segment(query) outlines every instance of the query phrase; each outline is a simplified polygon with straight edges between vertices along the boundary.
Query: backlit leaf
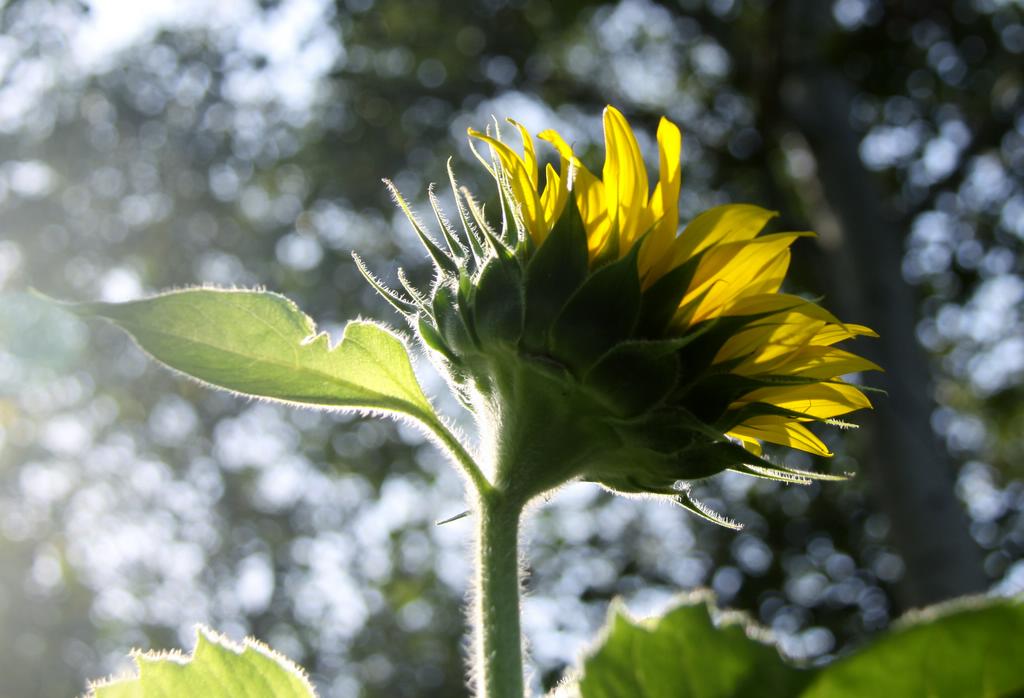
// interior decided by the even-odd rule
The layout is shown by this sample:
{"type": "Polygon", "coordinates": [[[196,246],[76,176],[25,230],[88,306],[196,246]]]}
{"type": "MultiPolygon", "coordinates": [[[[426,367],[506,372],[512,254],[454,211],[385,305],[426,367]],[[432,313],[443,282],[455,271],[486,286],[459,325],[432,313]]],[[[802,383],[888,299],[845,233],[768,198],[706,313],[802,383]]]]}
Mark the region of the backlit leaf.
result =
{"type": "Polygon", "coordinates": [[[89,694],[90,698],[181,698],[187,696],[212,698],[316,698],[316,693],[302,669],[283,656],[261,643],[248,638],[240,645],[233,643],[207,628],[198,627],[196,646],[191,655],[187,657],[177,652],[137,652],[132,655],[139,672],[137,676],[120,678],[93,684],[89,694]]]}
{"type": "Polygon", "coordinates": [[[927,696],[931,698],[1005,698],[1024,695],[1024,597],[1013,599],[960,601],[914,614],[896,629],[859,651],[826,667],[802,694],[802,698],[857,698],[861,696],[927,696]]]}
{"type": "Polygon", "coordinates": [[[613,611],[605,636],[583,663],[580,677],[563,685],[554,695],[588,698],[828,698],[859,698],[863,696],[928,696],[932,698],[997,698],[1024,695],[1024,676],[1019,663],[1024,654],[1024,599],[967,599],[915,613],[876,640],[838,661],[819,667],[803,667],[785,657],[767,640],[768,632],[740,614],[716,612],[707,594],[691,595],[659,617],[635,621],[619,610],[613,611]]]}
{"type": "Polygon", "coordinates": [[[428,423],[436,420],[431,405],[419,387],[403,341],[387,329],[369,322],[353,321],[346,326],[341,342],[332,347],[327,333],[317,333],[313,321],[284,296],[269,292],[202,288],[165,293],[147,299],[125,303],[87,303],[68,306],[78,314],[106,317],[130,333],[142,348],[164,364],[201,381],[243,394],[285,402],[328,407],[375,410],[406,414],[428,423]]]}

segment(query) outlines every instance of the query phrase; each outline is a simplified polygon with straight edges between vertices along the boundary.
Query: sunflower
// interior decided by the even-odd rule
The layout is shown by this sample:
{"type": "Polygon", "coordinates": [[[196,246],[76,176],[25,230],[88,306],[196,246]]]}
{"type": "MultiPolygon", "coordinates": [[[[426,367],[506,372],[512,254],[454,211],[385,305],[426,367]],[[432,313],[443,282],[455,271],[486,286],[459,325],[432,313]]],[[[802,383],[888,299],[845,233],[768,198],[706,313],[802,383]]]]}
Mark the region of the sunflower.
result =
{"type": "Polygon", "coordinates": [[[437,278],[428,293],[417,290],[400,274],[405,293],[386,288],[358,263],[378,291],[405,315],[481,429],[481,446],[497,487],[524,501],[572,479],[591,480],[619,493],[668,496],[702,516],[729,523],[690,497],[689,482],[729,470],[796,483],[834,476],[791,469],[769,461],[761,449],[764,441],[830,457],[830,450],[807,426],[817,421],[845,425],[838,418],[871,405],[861,388],[841,376],[879,368],[868,360],[835,346],[844,340],[876,334],[867,327],[841,322],[815,302],[780,291],[790,262],[790,248],[803,232],[764,233],[775,213],[750,204],[723,205],[700,213],[679,232],[681,134],[675,124],[663,118],[658,126],[659,178],[652,192],[638,142],[623,115],[610,105],[604,111],[605,161],[600,177],[588,170],[561,135],[549,130],[538,135],[556,151],[560,166],[545,165],[543,183],[534,140],[525,127],[510,119],[522,142],[522,153],[504,143],[497,128],[487,133],[469,129],[470,142],[486,145],[490,155],[473,150],[495,180],[501,224],[492,224],[481,203],[448,172],[462,230],[449,223],[432,189],[429,197],[446,249],[433,240],[396,189],[391,190],[436,264],[437,278]]]}

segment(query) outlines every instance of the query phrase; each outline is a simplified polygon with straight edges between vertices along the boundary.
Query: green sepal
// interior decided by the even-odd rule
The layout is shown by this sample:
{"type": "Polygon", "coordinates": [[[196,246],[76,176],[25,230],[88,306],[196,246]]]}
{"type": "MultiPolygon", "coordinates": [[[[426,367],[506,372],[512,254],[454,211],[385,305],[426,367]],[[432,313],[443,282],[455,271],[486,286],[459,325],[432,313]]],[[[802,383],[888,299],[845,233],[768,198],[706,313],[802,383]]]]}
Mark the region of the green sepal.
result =
{"type": "Polygon", "coordinates": [[[475,346],[480,347],[480,342],[476,331],[473,313],[473,301],[475,290],[472,279],[468,273],[463,270],[459,275],[457,291],[457,305],[463,322],[475,346]]]}
{"type": "Polygon", "coordinates": [[[475,349],[475,343],[464,321],[464,315],[460,310],[458,299],[458,289],[451,281],[446,281],[435,286],[431,303],[436,324],[436,328],[445,342],[455,354],[462,355],[475,349]]]}
{"type": "Polygon", "coordinates": [[[511,190],[511,186],[503,167],[502,168],[495,159],[495,175],[498,185],[497,189],[499,208],[502,214],[502,223],[500,239],[510,250],[516,247],[520,233],[519,223],[513,209],[514,196],[511,190]]]}
{"type": "Polygon", "coordinates": [[[521,237],[517,243],[513,251],[514,255],[521,265],[525,265],[534,255],[537,249],[537,246],[534,241],[532,235],[526,234],[521,237]]]}
{"type": "Polygon", "coordinates": [[[723,440],[714,442],[697,444],[691,447],[674,453],[673,457],[676,461],[680,480],[698,479],[707,475],[690,475],[685,473],[718,473],[745,463],[751,463],[762,468],[783,470],[779,466],[755,454],[748,451],[738,444],[732,441],[723,440]]]}
{"type": "MultiPolygon", "coordinates": [[[[733,466],[728,469],[731,472],[776,482],[781,482],[789,484],[807,485],[811,484],[812,479],[801,475],[792,474],[780,469],[763,467],[744,463],[733,466]]],[[[836,478],[840,480],[845,480],[849,478],[836,478]]]]}
{"type": "Polygon", "coordinates": [[[694,497],[689,487],[685,487],[674,500],[674,503],[695,515],[717,525],[737,531],[743,530],[743,524],[737,522],[713,510],[706,504],[694,497]]]}
{"type": "MultiPolygon", "coordinates": [[[[676,488],[676,483],[695,481],[716,475],[727,470],[736,470],[761,477],[795,483],[807,484],[813,479],[844,479],[839,476],[800,471],[777,465],[744,449],[740,445],[728,440],[712,440],[692,432],[676,439],[675,445],[688,444],[683,448],[668,453],[656,447],[626,447],[614,450],[589,468],[583,476],[584,480],[596,482],[611,490],[626,494],[670,495],[687,499],[686,494],[676,488]]],[[[714,519],[713,512],[702,511],[703,516],[714,519]]],[[[700,510],[703,506],[689,499],[700,510]]]]}
{"type": "Polygon", "coordinates": [[[416,233],[424,247],[427,251],[439,273],[458,274],[458,268],[457,263],[434,242],[419,226],[415,226],[416,233]]]}
{"type": "Polygon", "coordinates": [[[595,271],[570,298],[556,320],[551,330],[550,346],[555,355],[580,372],[584,371],[613,346],[631,337],[639,315],[641,295],[640,282],[637,271],[637,257],[639,245],[635,245],[626,256],[595,271]]]}
{"type": "Polygon", "coordinates": [[[670,477],[675,481],[693,481],[716,475],[747,460],[763,467],[774,467],[770,463],[753,454],[748,453],[741,447],[730,441],[703,441],[693,443],[685,448],[665,455],[665,476],[670,477]]]}
{"type": "Polygon", "coordinates": [[[716,475],[727,469],[706,461],[683,461],[673,455],[651,452],[645,454],[646,458],[640,457],[637,452],[632,460],[621,460],[622,467],[620,472],[604,472],[600,478],[595,481],[610,489],[626,494],[665,494],[670,492],[676,496],[680,493],[672,487],[682,480],[697,480],[716,475]]]}
{"type": "MultiPolygon", "coordinates": [[[[698,448],[726,437],[710,426],[698,420],[685,410],[672,406],[664,406],[636,418],[603,420],[610,440],[619,444],[603,451],[590,460],[585,470],[584,479],[600,483],[617,492],[663,494],[658,488],[669,489],[683,477],[697,478],[712,475],[722,468],[714,468],[699,474],[693,467],[684,473],[680,469],[680,451],[698,448]]],[[[678,494],[674,489],[669,494],[678,494]]]]}
{"type": "Polygon", "coordinates": [[[640,317],[637,332],[642,337],[662,337],[669,327],[692,280],[703,254],[700,253],[668,272],[643,292],[640,317]]]}
{"type": "Polygon", "coordinates": [[[797,469],[776,465],[769,467],[762,466],[755,463],[744,462],[728,468],[732,471],[751,476],[794,484],[808,485],[815,481],[844,482],[852,479],[852,474],[840,474],[824,473],[797,469]]]}
{"type": "Polygon", "coordinates": [[[440,273],[447,273],[453,275],[458,275],[458,265],[455,260],[440,248],[430,237],[423,228],[402,195],[390,180],[384,179],[386,185],[395,201],[411,224],[417,236],[440,273]]]}
{"type": "Polygon", "coordinates": [[[724,433],[699,419],[686,409],[673,403],[661,406],[638,417],[622,419],[605,419],[608,428],[620,434],[623,443],[637,444],[661,453],[670,453],[695,443],[720,440],[724,438],[724,433]]]}
{"type": "Polygon", "coordinates": [[[477,281],[473,302],[473,315],[476,334],[483,345],[497,341],[511,343],[517,342],[522,334],[523,319],[522,272],[517,261],[506,250],[487,261],[477,281]]]}
{"type": "Polygon", "coordinates": [[[448,157],[447,168],[450,185],[462,225],[464,234],[469,246],[474,264],[478,264],[485,256],[483,248],[474,229],[474,225],[470,218],[467,206],[456,182],[452,165],[452,158],[448,157]]]}
{"type": "Polygon", "coordinates": [[[433,312],[426,297],[410,282],[402,268],[398,266],[397,271],[397,275],[401,284],[415,304],[418,309],[429,316],[433,318],[433,312]]]}
{"type": "Polygon", "coordinates": [[[483,209],[472,197],[468,190],[463,186],[462,191],[465,202],[482,239],[483,248],[478,264],[485,264],[490,255],[501,255],[501,252],[511,252],[492,229],[486,219],[483,209]]]}
{"type": "Polygon", "coordinates": [[[526,266],[525,277],[525,312],[523,341],[528,348],[536,350],[544,347],[550,327],[571,296],[585,282],[588,272],[588,253],[586,232],[574,197],[569,197],[563,212],[548,236],[536,251],[526,266]]]}
{"type": "Polygon", "coordinates": [[[716,467],[722,470],[732,470],[764,478],[799,484],[808,484],[812,481],[840,481],[849,480],[848,476],[795,469],[774,463],[745,449],[738,443],[731,441],[720,441],[706,444],[678,453],[677,457],[692,460],[700,460],[708,467],[716,467]]]}
{"type": "Polygon", "coordinates": [[[677,341],[671,340],[654,341],[640,340],[631,340],[616,345],[602,356],[583,378],[584,384],[591,389],[616,412],[622,416],[629,417],[644,413],[658,406],[674,389],[680,373],[680,364],[676,355],[677,341]]]}
{"type": "Polygon", "coordinates": [[[459,359],[437,329],[431,322],[422,316],[417,319],[416,327],[423,344],[441,354],[449,362],[454,365],[459,365],[459,359]]]}
{"type": "Polygon", "coordinates": [[[437,222],[442,233],[443,237],[453,259],[457,262],[462,263],[466,258],[468,253],[464,246],[459,241],[450,223],[442,211],[436,195],[434,191],[434,186],[432,183],[428,188],[428,197],[437,222]]]}
{"type": "Polygon", "coordinates": [[[887,397],[889,394],[887,390],[878,387],[860,384],[857,385],[858,389],[865,393],[869,393],[877,395],[881,397],[887,397]]]}
{"type": "MultiPolygon", "coordinates": [[[[583,476],[583,480],[597,483],[613,492],[629,495],[639,494],[671,497],[677,504],[681,498],[687,501],[691,499],[685,489],[680,489],[680,484],[713,476],[727,469],[714,459],[694,457],[686,458],[679,454],[666,454],[647,449],[621,449],[614,453],[614,459],[607,459],[607,465],[587,471],[583,476]]],[[[700,514],[710,519],[709,511],[700,514]]]]}
{"type": "Polygon", "coordinates": [[[595,483],[616,494],[631,495],[639,495],[654,494],[672,496],[678,495],[678,491],[673,488],[675,480],[669,479],[645,480],[640,475],[631,473],[633,463],[623,462],[623,473],[614,475],[607,475],[600,478],[594,478],[584,477],[583,481],[595,483]]]}
{"type": "Polygon", "coordinates": [[[409,301],[403,298],[396,292],[386,286],[371,273],[359,255],[353,251],[352,256],[360,273],[376,292],[383,298],[396,310],[400,313],[406,316],[411,316],[415,315],[418,309],[415,303],[409,301]]]}

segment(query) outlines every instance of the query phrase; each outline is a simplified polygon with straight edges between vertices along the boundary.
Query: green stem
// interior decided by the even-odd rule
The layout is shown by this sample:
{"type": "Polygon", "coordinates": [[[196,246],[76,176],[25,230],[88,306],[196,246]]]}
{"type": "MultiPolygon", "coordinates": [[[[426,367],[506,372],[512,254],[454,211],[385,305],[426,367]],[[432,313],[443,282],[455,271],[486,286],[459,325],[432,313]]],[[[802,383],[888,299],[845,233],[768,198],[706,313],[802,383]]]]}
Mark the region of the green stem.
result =
{"type": "Polygon", "coordinates": [[[492,491],[492,486],[480,469],[476,462],[459,440],[439,419],[419,416],[419,421],[440,441],[453,457],[456,463],[470,479],[477,493],[482,494],[492,491]]]}
{"type": "Polygon", "coordinates": [[[475,607],[476,676],[480,698],[524,698],[522,645],[520,627],[518,536],[522,503],[501,489],[480,494],[477,511],[478,525],[478,549],[475,607]]]}

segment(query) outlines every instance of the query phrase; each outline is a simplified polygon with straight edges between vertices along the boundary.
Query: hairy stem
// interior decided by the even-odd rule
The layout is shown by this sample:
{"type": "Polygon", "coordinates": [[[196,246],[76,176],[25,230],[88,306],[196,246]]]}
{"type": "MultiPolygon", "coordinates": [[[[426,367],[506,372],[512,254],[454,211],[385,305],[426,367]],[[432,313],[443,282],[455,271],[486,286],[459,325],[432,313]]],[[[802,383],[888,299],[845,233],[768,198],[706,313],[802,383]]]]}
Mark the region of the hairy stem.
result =
{"type": "Polygon", "coordinates": [[[468,476],[476,492],[482,495],[490,491],[492,487],[473,458],[458,439],[439,419],[425,416],[418,416],[419,421],[434,435],[449,452],[456,465],[468,476]]]}
{"type": "Polygon", "coordinates": [[[478,524],[476,587],[474,615],[475,645],[475,667],[478,695],[482,698],[524,698],[522,646],[520,628],[518,537],[522,503],[500,489],[480,494],[477,512],[478,524]]]}

